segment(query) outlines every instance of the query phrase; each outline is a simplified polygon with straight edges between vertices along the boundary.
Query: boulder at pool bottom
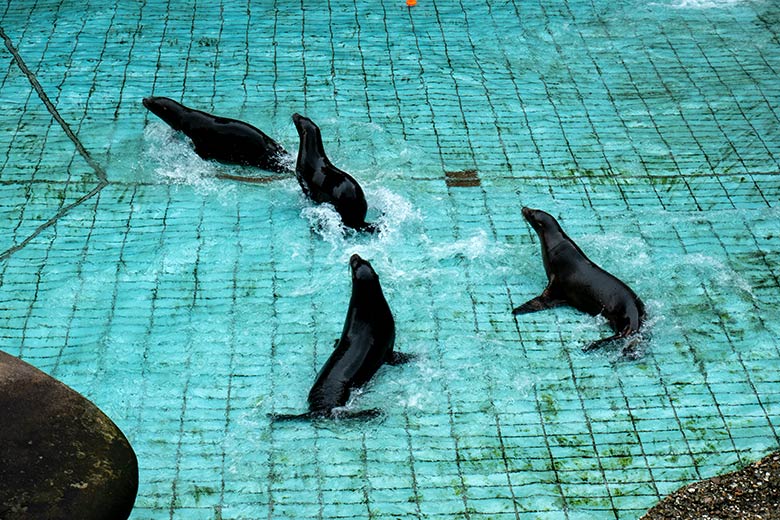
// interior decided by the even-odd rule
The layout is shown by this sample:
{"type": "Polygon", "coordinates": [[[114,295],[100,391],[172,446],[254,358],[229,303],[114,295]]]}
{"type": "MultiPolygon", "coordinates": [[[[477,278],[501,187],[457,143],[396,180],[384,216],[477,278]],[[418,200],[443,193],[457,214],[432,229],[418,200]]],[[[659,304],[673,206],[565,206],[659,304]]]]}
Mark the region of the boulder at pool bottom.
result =
{"type": "Polygon", "coordinates": [[[138,468],[135,453],[120,429],[91,402],[67,386],[21,360],[0,351],[0,519],[27,520],[124,520],[130,515],[138,489],[138,468]]]}

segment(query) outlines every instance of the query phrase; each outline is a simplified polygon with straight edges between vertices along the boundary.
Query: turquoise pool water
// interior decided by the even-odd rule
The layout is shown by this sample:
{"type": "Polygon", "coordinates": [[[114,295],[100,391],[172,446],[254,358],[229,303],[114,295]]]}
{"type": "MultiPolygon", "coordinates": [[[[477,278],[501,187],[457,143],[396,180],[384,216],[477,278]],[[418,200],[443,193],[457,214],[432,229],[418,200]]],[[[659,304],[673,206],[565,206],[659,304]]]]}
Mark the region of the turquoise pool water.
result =
{"type": "Polygon", "coordinates": [[[0,115],[0,349],[23,358],[89,397],[123,429],[138,454],[141,483],[133,519],[408,518],[633,519],[678,486],[745,464],[780,446],[779,218],[780,176],[780,7],[772,1],[497,1],[452,2],[421,0],[410,10],[401,1],[219,2],[9,0],[1,9],[0,115]],[[142,96],[164,95],[201,109],[251,122],[295,152],[298,138],[289,116],[301,111],[320,125],[331,160],[360,179],[383,233],[373,236],[343,232],[333,211],[306,201],[293,178],[255,186],[219,181],[213,175],[245,171],[199,160],[183,139],[142,108],[142,96]],[[373,262],[397,320],[397,349],[417,356],[411,365],[384,368],[349,406],[355,409],[382,408],[384,417],[369,422],[271,423],[267,414],[304,412],[309,387],[341,331],[350,291],[348,257],[356,252],[373,262]],[[650,309],[641,360],[625,361],[615,348],[584,354],[580,348],[609,332],[605,323],[565,308],[514,318],[509,310],[539,293],[545,284],[537,238],[519,215],[524,204],[551,212],[592,259],[631,285],[650,309]]]}

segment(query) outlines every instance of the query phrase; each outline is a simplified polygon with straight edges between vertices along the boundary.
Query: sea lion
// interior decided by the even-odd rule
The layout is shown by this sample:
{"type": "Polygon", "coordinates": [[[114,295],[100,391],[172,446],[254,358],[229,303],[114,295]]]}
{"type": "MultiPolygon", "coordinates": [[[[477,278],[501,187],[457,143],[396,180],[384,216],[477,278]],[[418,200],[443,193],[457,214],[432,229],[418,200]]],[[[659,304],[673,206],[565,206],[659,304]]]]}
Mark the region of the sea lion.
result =
{"type": "Polygon", "coordinates": [[[277,415],[273,418],[282,420],[330,417],[344,417],[351,418],[376,416],[380,412],[375,409],[337,414],[334,409],[344,406],[350,397],[351,390],[362,386],[370,380],[383,363],[395,365],[409,361],[409,356],[394,351],[395,327],[393,316],[381,289],[378,276],[369,262],[354,254],[350,259],[352,278],[352,292],[341,338],[335,341],[335,349],[320,371],[308,395],[309,412],[297,415],[277,415]]]}
{"type": "Polygon", "coordinates": [[[292,117],[300,138],[300,142],[296,165],[296,176],[304,194],[317,203],[331,203],[340,215],[344,225],[357,230],[376,231],[375,226],[365,222],[367,203],[362,189],[353,177],[333,165],[325,154],[319,127],[309,119],[296,113],[292,117]]]}
{"type": "MultiPolygon", "coordinates": [[[[548,284],[543,293],[511,311],[516,315],[534,312],[563,305],[568,305],[592,315],[602,314],[608,321],[615,334],[609,337],[593,342],[582,350],[588,351],[599,347],[609,342],[636,334],[642,325],[645,315],[645,308],[643,303],[635,293],[626,284],[591,261],[571,239],[566,235],[555,218],[543,211],[522,207],[522,214],[538,235],[540,240],[544,267],[548,278],[548,284]]],[[[625,355],[629,353],[630,346],[623,350],[625,355]]]]}
{"type": "Polygon", "coordinates": [[[143,99],[143,105],[175,130],[182,132],[192,140],[195,151],[200,157],[207,160],[211,159],[224,163],[258,167],[262,169],[279,173],[291,172],[291,156],[284,148],[260,130],[249,124],[238,120],[217,116],[201,111],[189,108],[171,99],[164,97],[148,97],[143,99]]]}

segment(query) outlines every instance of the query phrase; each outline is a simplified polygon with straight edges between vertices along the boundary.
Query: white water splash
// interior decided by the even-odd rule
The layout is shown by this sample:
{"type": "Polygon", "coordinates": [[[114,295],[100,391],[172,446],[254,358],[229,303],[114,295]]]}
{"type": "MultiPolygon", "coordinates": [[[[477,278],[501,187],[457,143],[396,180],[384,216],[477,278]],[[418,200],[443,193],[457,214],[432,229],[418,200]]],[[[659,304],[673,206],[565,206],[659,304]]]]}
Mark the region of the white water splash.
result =
{"type": "Polygon", "coordinates": [[[485,230],[480,229],[474,235],[443,245],[433,246],[430,251],[433,259],[439,261],[447,259],[466,260],[470,262],[481,260],[492,260],[507,255],[507,247],[503,244],[492,241],[485,230]]]}
{"type": "Polygon", "coordinates": [[[620,262],[620,271],[625,272],[639,271],[652,264],[650,256],[647,252],[647,245],[641,238],[620,233],[611,232],[596,234],[591,234],[583,236],[578,243],[592,261],[603,267],[607,265],[607,271],[612,272],[617,269],[610,270],[616,262],[620,262]]]}
{"type": "Polygon", "coordinates": [[[314,230],[327,242],[334,247],[344,242],[347,235],[347,229],[342,223],[341,217],[332,205],[327,203],[315,204],[310,201],[306,201],[306,205],[301,212],[302,217],[306,219],[314,230]]]}
{"type": "Polygon", "coordinates": [[[379,227],[380,233],[379,237],[381,241],[388,242],[394,240],[401,232],[405,224],[413,222],[422,223],[422,217],[419,211],[414,208],[412,204],[408,200],[386,188],[382,187],[380,188],[367,190],[367,198],[375,210],[379,212],[379,216],[375,220],[375,224],[379,227]]]}
{"type": "Polygon", "coordinates": [[[711,9],[729,7],[742,3],[744,3],[744,0],[679,0],[667,6],[677,9],[711,9]]]}
{"type": "MultiPolygon", "coordinates": [[[[361,248],[367,254],[384,250],[383,246],[409,237],[405,232],[407,224],[422,221],[419,211],[415,209],[408,200],[384,187],[375,189],[366,189],[369,208],[367,220],[378,227],[376,234],[365,233],[373,246],[361,248]]],[[[339,251],[342,256],[350,256],[345,251],[351,247],[355,235],[364,233],[350,229],[344,226],[340,216],[332,205],[326,203],[316,204],[303,198],[305,206],[300,213],[321,237],[332,246],[334,251],[339,251]],[[346,244],[349,238],[350,244],[346,244]]]]}
{"type": "Polygon", "coordinates": [[[145,152],[146,159],[153,167],[153,177],[156,181],[168,184],[192,186],[196,192],[203,194],[216,193],[224,196],[234,193],[235,186],[215,178],[219,170],[216,163],[204,160],[195,153],[188,139],[183,139],[171,128],[161,123],[150,123],[144,130],[145,152]]]}
{"type": "Polygon", "coordinates": [[[717,258],[699,253],[684,255],[683,263],[691,267],[700,272],[708,275],[707,277],[714,282],[716,286],[727,287],[735,287],[753,297],[753,289],[749,282],[737,272],[721,261],[717,258]]]}

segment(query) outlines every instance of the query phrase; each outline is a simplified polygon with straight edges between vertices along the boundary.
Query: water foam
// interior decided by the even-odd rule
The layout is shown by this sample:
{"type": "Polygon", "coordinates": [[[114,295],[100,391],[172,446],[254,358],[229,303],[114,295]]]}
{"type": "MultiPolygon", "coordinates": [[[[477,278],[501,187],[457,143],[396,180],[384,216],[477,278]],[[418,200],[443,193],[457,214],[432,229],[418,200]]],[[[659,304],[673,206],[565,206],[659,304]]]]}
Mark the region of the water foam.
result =
{"type": "Polygon", "coordinates": [[[183,139],[172,129],[166,125],[154,122],[147,125],[144,130],[144,139],[145,145],[144,158],[151,163],[153,170],[152,178],[161,183],[167,184],[189,186],[193,187],[197,193],[204,194],[216,193],[225,196],[235,191],[235,185],[214,178],[220,169],[216,163],[204,160],[195,153],[188,139],[183,139]]]}
{"type": "Polygon", "coordinates": [[[737,272],[727,265],[715,257],[699,253],[694,253],[683,256],[682,263],[691,267],[701,274],[706,274],[708,278],[714,285],[726,288],[735,287],[754,298],[753,289],[747,280],[737,272]]]}
{"type": "Polygon", "coordinates": [[[469,237],[465,238],[449,243],[432,247],[430,252],[433,259],[440,261],[446,259],[450,259],[467,260],[471,262],[499,257],[506,255],[507,249],[505,245],[494,242],[488,238],[488,234],[485,230],[481,229],[469,237]]]}
{"type": "Polygon", "coordinates": [[[744,3],[744,0],[679,0],[668,6],[677,9],[711,9],[729,7],[743,3],[744,3]]]}
{"type": "Polygon", "coordinates": [[[389,246],[401,240],[408,240],[414,231],[409,232],[409,226],[423,221],[420,214],[406,198],[384,187],[373,189],[369,187],[366,191],[366,196],[369,206],[367,220],[377,226],[378,231],[374,234],[361,232],[345,227],[340,216],[331,204],[317,204],[305,199],[301,214],[324,240],[331,245],[333,252],[338,252],[341,259],[346,258],[354,252],[369,254],[385,252],[389,246]],[[354,250],[354,240],[358,235],[369,238],[368,244],[363,243],[361,249],[363,253],[354,250]]]}

